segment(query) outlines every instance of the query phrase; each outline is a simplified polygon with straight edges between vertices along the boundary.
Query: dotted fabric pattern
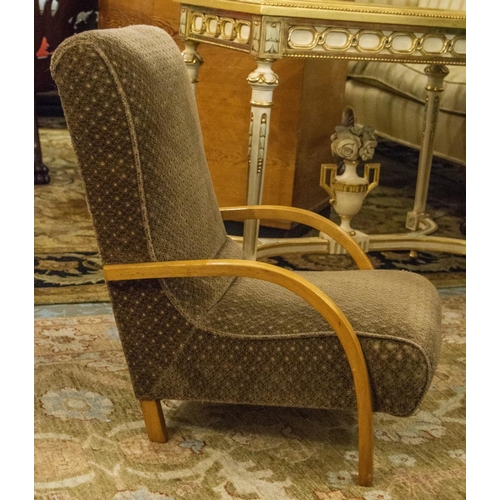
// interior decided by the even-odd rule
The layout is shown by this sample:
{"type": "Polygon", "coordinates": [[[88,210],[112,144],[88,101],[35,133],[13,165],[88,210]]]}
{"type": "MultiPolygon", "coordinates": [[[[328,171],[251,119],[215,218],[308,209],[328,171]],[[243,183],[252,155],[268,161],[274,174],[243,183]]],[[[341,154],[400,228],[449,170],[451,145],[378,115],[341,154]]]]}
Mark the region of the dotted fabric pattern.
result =
{"type": "MultiPolygon", "coordinates": [[[[57,84],[85,188],[103,264],[174,260],[222,258],[242,258],[240,248],[225,234],[206,162],[194,96],[181,54],[170,36],[160,29],[146,25],[82,33],[63,42],[53,56],[51,70],[57,84]]],[[[189,278],[108,283],[115,317],[137,399],[175,399],[284,406],[356,409],[352,378],[346,357],[334,332],[315,310],[291,292],[270,283],[244,278],[189,278]]],[[[375,410],[403,416],[414,412],[430,384],[439,358],[441,316],[439,298],[432,284],[420,276],[400,271],[344,271],[334,272],[300,273],[330,295],[339,304],[359,335],[367,361],[372,385],[375,410]]]]}
{"type": "MultiPolygon", "coordinates": [[[[88,37],[89,32],[67,39],[53,57],[51,69],[58,86],[62,104],[83,180],[102,258],[104,264],[225,257],[240,257],[240,250],[226,235],[217,204],[203,150],[203,145],[194,97],[182,57],[175,43],[159,28],[134,26],[126,29],[97,30],[95,37],[88,37]]],[[[186,285],[183,279],[169,281],[166,287],[173,297],[178,289],[180,304],[189,310],[210,308],[224,292],[233,278],[221,278],[216,280],[201,279],[186,285]],[[192,301],[182,300],[186,287],[195,289],[187,293],[192,301]]]]}

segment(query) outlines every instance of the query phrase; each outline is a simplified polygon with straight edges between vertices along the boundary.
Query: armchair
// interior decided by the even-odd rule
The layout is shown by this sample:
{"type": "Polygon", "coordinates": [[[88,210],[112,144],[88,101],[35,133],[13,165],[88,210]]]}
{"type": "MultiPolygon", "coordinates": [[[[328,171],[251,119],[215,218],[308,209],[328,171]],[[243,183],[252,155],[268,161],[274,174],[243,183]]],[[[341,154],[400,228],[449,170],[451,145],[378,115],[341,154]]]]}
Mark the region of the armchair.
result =
{"type": "Polygon", "coordinates": [[[90,31],[66,39],[54,53],[51,65],[84,183],[115,316],[135,395],[141,406],[150,441],[166,442],[167,430],[160,403],[162,399],[194,400],[224,403],[351,410],[358,413],[359,481],[363,486],[372,484],[373,454],[373,410],[404,416],[416,411],[431,382],[439,358],[441,310],[437,292],[427,279],[409,272],[374,270],[368,258],[351,237],[329,220],[311,212],[294,208],[265,206],[218,208],[208,171],[193,90],[180,51],[167,32],[152,26],[132,26],[124,28],[90,31]],[[225,233],[223,219],[242,220],[249,218],[277,218],[312,225],[340,242],[361,269],[354,271],[296,273],[261,262],[243,260],[241,247],[225,233]]]}

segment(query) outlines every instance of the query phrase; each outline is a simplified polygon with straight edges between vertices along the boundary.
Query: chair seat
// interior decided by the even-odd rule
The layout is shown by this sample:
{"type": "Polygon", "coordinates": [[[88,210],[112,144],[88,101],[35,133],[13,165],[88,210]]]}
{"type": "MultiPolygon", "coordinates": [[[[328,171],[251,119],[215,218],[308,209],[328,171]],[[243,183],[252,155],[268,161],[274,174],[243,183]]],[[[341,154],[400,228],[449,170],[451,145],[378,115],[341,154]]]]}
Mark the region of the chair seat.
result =
{"type": "MultiPolygon", "coordinates": [[[[251,279],[240,278],[235,280],[221,300],[206,314],[188,320],[192,327],[188,342],[168,354],[163,377],[158,381],[149,397],[168,391],[173,399],[192,399],[278,406],[294,406],[320,408],[356,409],[356,401],[346,357],[337,337],[322,317],[303,300],[277,285],[251,279]],[[163,380],[168,380],[168,387],[163,387],[163,380]]],[[[383,270],[359,271],[304,272],[300,274],[328,294],[342,309],[358,334],[367,362],[373,390],[374,410],[404,416],[411,414],[421,401],[430,383],[438,361],[440,341],[440,301],[435,287],[422,276],[403,271],[383,270]]]]}

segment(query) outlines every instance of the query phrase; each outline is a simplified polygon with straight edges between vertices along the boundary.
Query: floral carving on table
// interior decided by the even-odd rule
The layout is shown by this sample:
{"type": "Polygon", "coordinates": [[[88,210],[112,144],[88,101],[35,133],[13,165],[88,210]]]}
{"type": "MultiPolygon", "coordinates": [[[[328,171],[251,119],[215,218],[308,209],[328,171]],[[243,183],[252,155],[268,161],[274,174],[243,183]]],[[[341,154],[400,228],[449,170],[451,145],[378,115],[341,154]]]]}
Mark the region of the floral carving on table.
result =
{"type": "Polygon", "coordinates": [[[266,53],[275,54],[279,53],[279,48],[280,30],[281,24],[276,22],[269,22],[266,24],[265,39],[265,44],[264,49],[266,53]]]}

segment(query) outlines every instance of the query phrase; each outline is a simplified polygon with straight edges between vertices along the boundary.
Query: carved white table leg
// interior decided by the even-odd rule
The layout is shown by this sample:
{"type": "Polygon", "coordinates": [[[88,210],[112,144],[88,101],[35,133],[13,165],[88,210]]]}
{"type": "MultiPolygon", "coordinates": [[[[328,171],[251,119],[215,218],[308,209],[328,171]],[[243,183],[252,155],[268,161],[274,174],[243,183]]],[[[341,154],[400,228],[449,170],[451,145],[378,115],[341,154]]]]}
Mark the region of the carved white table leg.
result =
{"type": "MultiPolygon", "coordinates": [[[[251,117],[249,133],[249,148],[248,153],[249,161],[247,195],[247,205],[259,205],[262,201],[262,192],[270,124],[271,109],[274,90],[278,84],[278,77],[271,68],[273,59],[257,59],[257,69],[248,76],[247,80],[252,89],[251,103],[251,117]]],[[[259,220],[249,220],[244,222],[243,243],[244,258],[255,260],[257,255],[257,245],[259,225],[259,220]]]]}
{"type": "Polygon", "coordinates": [[[200,66],[203,64],[203,57],[198,53],[197,48],[200,43],[189,41],[185,41],[185,48],[182,53],[190,78],[194,93],[196,93],[196,89],[198,81],[198,74],[200,66]]]}
{"type": "Polygon", "coordinates": [[[425,115],[424,118],[424,128],[421,149],[419,158],[416,187],[413,210],[407,213],[406,227],[412,231],[416,231],[420,229],[427,233],[438,228],[427,216],[425,212],[432,163],[434,139],[440,105],[441,96],[444,89],[443,82],[449,71],[444,65],[433,64],[426,67],[425,71],[428,75],[425,115]]]}

